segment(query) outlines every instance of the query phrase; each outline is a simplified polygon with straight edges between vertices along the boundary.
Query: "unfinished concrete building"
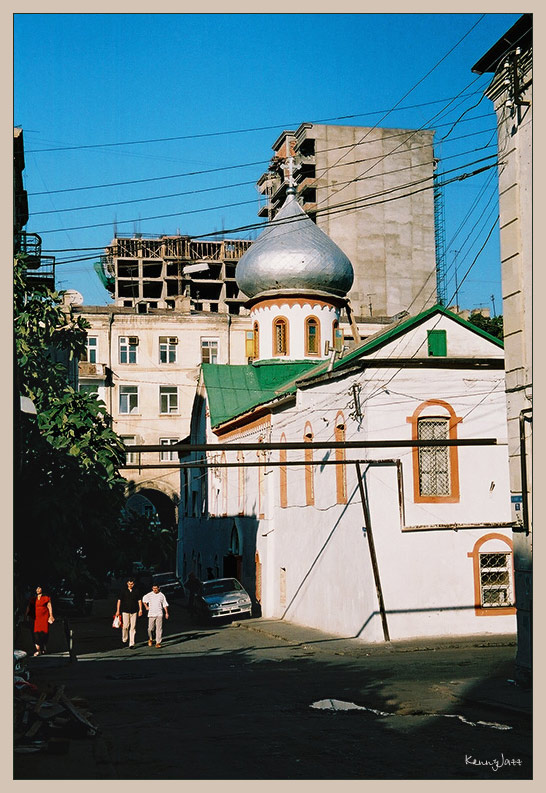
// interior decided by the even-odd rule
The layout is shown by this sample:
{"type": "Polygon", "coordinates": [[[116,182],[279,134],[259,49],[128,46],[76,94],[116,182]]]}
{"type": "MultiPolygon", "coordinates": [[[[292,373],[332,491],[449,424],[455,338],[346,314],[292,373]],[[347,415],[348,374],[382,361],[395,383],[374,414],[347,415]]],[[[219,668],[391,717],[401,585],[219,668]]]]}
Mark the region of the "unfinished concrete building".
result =
{"type": "Polygon", "coordinates": [[[112,295],[117,306],[132,307],[144,314],[149,309],[174,309],[181,298],[188,298],[192,310],[238,315],[245,312],[243,308],[246,298],[239,290],[235,278],[235,270],[238,260],[251,244],[249,240],[232,239],[216,240],[196,240],[181,235],[152,238],[136,235],[130,238],[115,238],[106,249],[97,270],[103,283],[112,295]]]}
{"type": "Polygon", "coordinates": [[[303,123],[295,131],[285,130],[272,145],[274,153],[269,168],[258,181],[257,188],[266,200],[259,209],[259,216],[272,219],[284,202],[289,179],[288,166],[292,157],[294,164],[293,178],[301,206],[325,233],[342,248],[353,264],[355,279],[349,297],[357,319],[392,317],[402,311],[420,311],[436,303],[436,255],[435,236],[433,131],[421,130],[388,129],[303,123]]]}

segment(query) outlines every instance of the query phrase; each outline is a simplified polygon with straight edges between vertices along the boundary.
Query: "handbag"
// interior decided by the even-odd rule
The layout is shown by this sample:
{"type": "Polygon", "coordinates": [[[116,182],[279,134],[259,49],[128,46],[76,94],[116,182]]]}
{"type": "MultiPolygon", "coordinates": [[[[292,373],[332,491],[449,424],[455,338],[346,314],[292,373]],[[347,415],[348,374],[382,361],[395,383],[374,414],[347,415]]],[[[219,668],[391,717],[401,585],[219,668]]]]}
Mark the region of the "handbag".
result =
{"type": "Polygon", "coordinates": [[[114,614],[112,626],[114,628],[120,628],[122,625],[122,621],[120,616],[114,614]]]}

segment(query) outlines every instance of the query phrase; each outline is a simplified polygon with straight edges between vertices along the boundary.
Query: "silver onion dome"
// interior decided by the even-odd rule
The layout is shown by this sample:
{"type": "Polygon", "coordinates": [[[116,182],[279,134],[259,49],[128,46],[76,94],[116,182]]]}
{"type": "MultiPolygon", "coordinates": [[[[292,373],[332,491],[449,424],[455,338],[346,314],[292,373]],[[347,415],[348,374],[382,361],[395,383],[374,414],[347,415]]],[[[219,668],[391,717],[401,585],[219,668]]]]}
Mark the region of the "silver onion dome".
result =
{"type": "Polygon", "coordinates": [[[339,247],[310,219],[297,202],[294,189],[289,187],[286,201],[276,216],[239,260],[236,270],[236,278],[239,288],[251,299],[263,294],[281,291],[296,292],[318,292],[344,297],[352,286],[354,274],[351,262],[339,247]]]}

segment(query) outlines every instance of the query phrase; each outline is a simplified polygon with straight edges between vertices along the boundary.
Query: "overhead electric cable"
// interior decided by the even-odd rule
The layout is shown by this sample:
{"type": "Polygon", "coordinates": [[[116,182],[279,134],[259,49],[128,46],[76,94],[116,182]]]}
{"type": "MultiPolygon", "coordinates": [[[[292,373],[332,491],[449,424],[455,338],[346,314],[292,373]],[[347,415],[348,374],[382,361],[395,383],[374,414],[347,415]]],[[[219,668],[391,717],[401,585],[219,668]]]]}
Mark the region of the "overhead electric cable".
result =
{"type": "MultiPolygon", "coordinates": [[[[432,185],[405,194],[369,203],[360,204],[361,201],[366,201],[368,197],[361,197],[352,201],[344,202],[334,205],[323,210],[318,210],[317,213],[327,216],[347,211],[353,211],[408,197],[424,190],[434,189],[432,185]]],[[[181,211],[169,214],[140,218],[136,218],[118,221],[119,224],[133,223],[145,220],[151,220],[196,213],[252,203],[247,201],[215,207],[201,209],[181,211]]],[[[214,236],[238,233],[245,231],[265,228],[269,223],[255,223],[228,229],[216,230],[204,234],[191,236],[195,240],[214,236]]],[[[441,186],[472,177],[497,166],[497,162],[469,173],[464,173],[446,181],[441,186]]],[[[111,225],[111,221],[104,223],[97,223],[81,226],[70,227],[66,229],[41,230],[35,233],[43,235],[68,230],[77,230],[111,225]]],[[[284,219],[280,221],[273,220],[272,224],[283,225],[301,221],[303,217],[284,219]]],[[[403,189],[399,186],[392,188],[386,192],[403,189]]]]}
{"type": "MultiPolygon", "coordinates": [[[[195,133],[187,135],[158,138],[95,144],[85,144],[62,146],[40,149],[29,149],[26,153],[36,153],[88,149],[167,142],[238,134],[284,128],[301,125],[301,121],[294,122],[278,123],[273,125],[202,133],[195,133]]],[[[383,114],[392,111],[380,110],[319,119],[309,123],[321,124],[330,122],[383,114]]],[[[407,110],[445,102],[446,98],[397,108],[401,110],[407,110]]]]}

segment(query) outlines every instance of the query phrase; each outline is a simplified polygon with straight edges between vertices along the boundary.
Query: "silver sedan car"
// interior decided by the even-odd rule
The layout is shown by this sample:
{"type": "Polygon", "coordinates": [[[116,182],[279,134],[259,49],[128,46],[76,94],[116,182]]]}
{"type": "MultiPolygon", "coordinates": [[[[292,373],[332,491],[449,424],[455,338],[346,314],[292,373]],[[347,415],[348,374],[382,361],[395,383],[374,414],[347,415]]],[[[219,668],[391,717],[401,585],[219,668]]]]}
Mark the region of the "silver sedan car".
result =
{"type": "Polygon", "coordinates": [[[198,615],[208,619],[212,618],[233,617],[241,615],[251,617],[252,603],[250,597],[237,579],[233,578],[222,578],[202,582],[200,592],[196,599],[196,611],[198,615]]]}

